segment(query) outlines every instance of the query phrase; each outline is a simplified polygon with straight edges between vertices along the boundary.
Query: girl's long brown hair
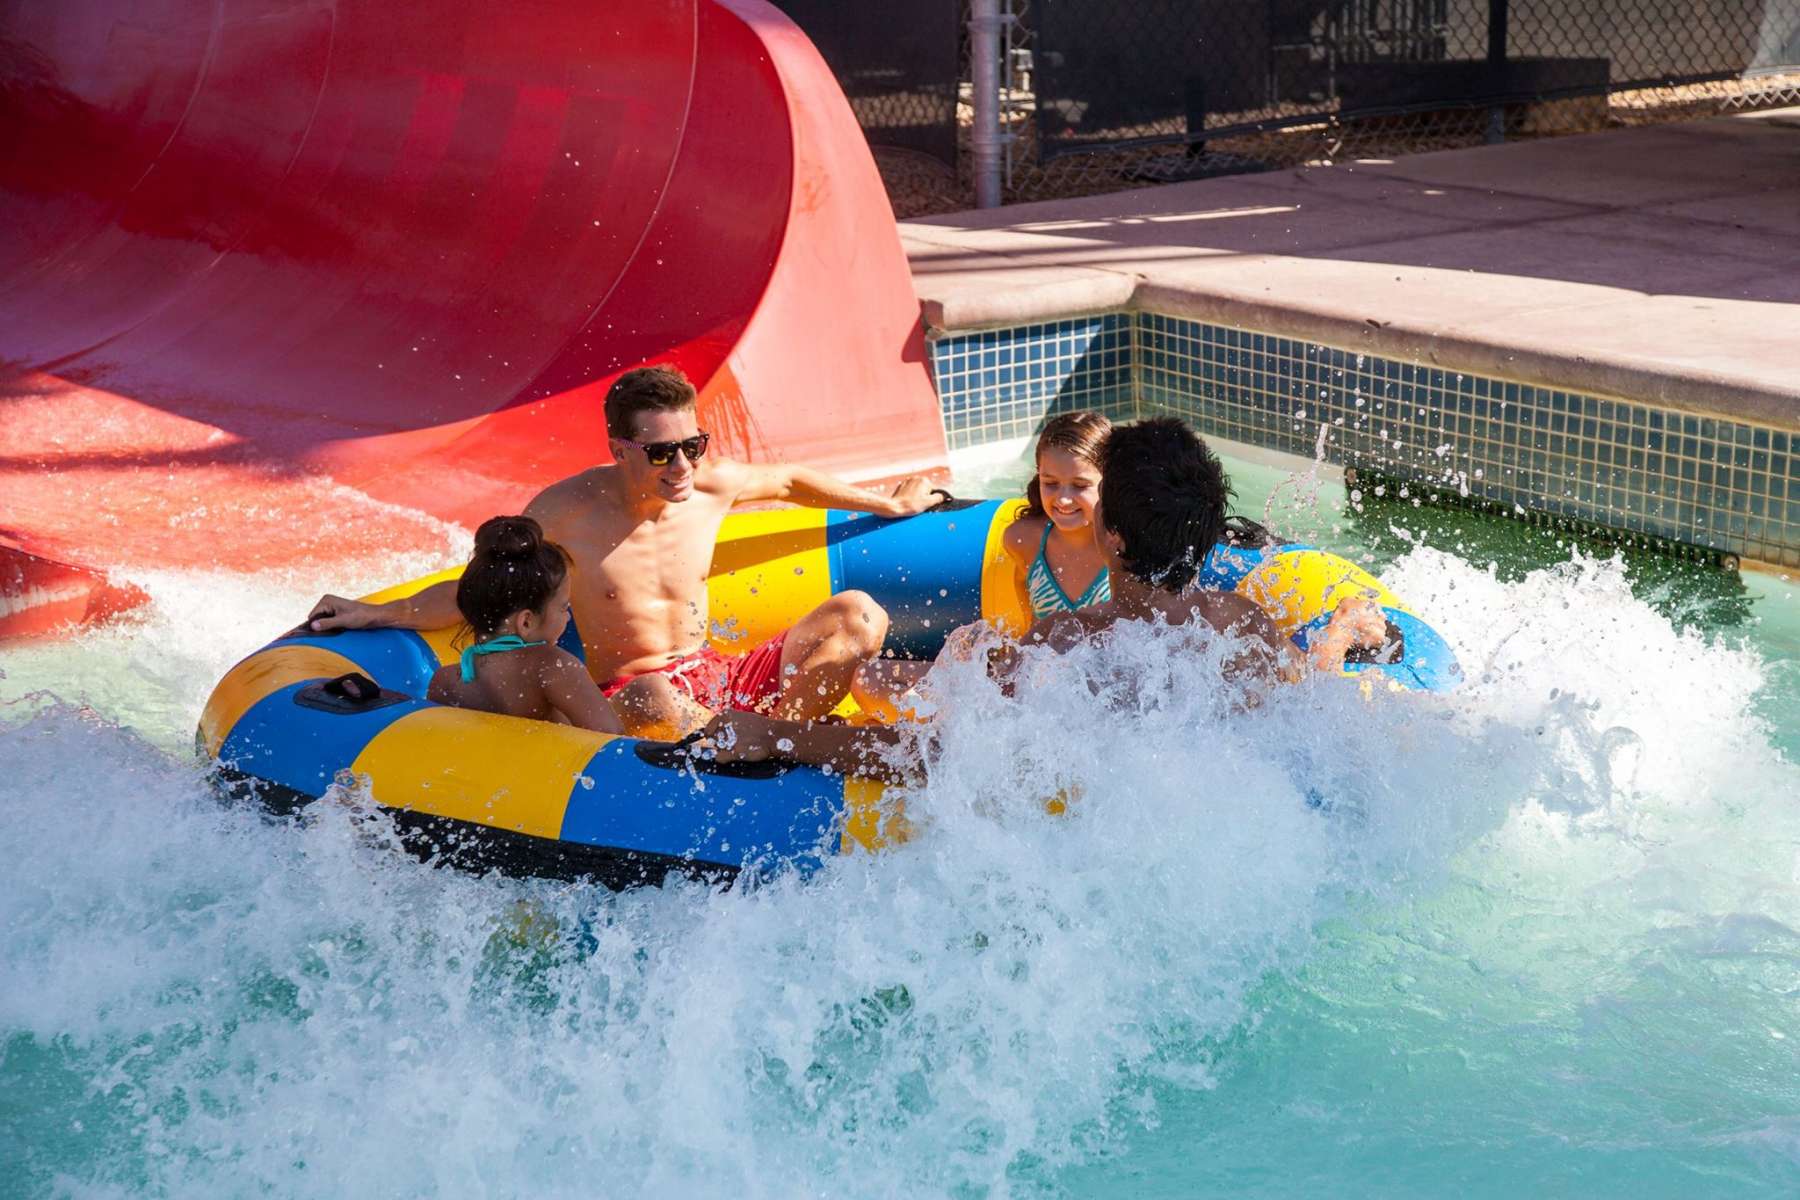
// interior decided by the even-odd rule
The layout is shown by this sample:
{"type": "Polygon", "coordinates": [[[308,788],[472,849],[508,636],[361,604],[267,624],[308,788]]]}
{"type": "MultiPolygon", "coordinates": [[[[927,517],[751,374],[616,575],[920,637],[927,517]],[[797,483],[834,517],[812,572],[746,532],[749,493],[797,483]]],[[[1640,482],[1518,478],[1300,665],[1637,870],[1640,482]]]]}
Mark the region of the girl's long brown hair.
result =
{"type": "Polygon", "coordinates": [[[1053,448],[1067,451],[1079,459],[1099,469],[1102,448],[1113,427],[1108,418],[1096,412],[1078,411],[1058,415],[1047,420],[1040,433],[1034,454],[1034,473],[1026,488],[1027,507],[1022,517],[1047,518],[1035,465],[1046,449],[1053,448]]]}

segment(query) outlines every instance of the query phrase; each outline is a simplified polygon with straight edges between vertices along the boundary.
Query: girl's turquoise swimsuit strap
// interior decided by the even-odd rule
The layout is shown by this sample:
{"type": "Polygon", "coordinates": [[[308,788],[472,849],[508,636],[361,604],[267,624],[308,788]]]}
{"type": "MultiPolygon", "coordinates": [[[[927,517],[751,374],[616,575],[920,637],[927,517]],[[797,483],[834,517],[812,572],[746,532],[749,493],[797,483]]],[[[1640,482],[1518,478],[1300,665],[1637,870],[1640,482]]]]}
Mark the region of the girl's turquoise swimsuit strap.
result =
{"type": "Polygon", "coordinates": [[[485,642],[472,645],[463,650],[461,657],[461,680],[467,684],[475,680],[475,658],[484,655],[541,646],[547,644],[542,641],[527,642],[515,635],[504,635],[485,642]]]}
{"type": "Polygon", "coordinates": [[[1047,521],[1038,554],[1028,567],[1027,582],[1028,597],[1035,617],[1040,619],[1060,612],[1073,611],[1111,600],[1111,593],[1109,571],[1103,567],[1078,600],[1069,598],[1058,583],[1047,557],[1047,549],[1053,526],[1047,521]]]}

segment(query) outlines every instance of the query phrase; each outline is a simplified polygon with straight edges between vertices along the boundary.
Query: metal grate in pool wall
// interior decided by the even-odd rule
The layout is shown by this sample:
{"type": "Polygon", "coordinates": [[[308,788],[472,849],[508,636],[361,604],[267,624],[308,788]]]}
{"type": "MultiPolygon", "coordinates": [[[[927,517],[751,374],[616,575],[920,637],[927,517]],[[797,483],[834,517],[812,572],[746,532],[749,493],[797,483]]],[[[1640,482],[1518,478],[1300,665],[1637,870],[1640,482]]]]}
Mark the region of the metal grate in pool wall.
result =
{"type": "Polygon", "coordinates": [[[1800,566],[1800,433],[1734,419],[1470,374],[1280,336],[1154,313],[1120,313],[939,338],[933,349],[951,449],[1030,435],[1047,413],[1092,406],[1119,418],[1160,413],[1181,415],[1207,434],[1311,457],[1325,428],[1324,454],[1333,462],[1391,478],[1429,483],[1444,496],[1787,566],[1800,566]]]}
{"type": "Polygon", "coordinates": [[[1134,314],[1123,312],[995,330],[937,337],[932,344],[932,361],[949,450],[955,450],[1034,435],[1046,416],[1081,409],[1099,410],[1115,420],[1129,420],[1137,415],[1133,369],[1134,314]]]}

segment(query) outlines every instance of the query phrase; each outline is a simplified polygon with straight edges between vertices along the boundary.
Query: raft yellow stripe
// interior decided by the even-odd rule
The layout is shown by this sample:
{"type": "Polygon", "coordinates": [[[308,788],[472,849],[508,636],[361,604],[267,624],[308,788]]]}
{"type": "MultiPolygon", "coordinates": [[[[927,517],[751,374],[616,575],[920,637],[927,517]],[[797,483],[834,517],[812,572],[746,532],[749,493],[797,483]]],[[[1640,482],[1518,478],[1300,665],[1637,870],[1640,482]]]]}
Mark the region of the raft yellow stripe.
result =
{"type": "Polygon", "coordinates": [[[708,584],[711,628],[710,639],[723,654],[742,654],[788,628],[830,597],[833,589],[826,539],[826,510],[791,508],[729,514],[716,547],[708,584]]]}
{"type": "Polygon", "coordinates": [[[1003,632],[1019,637],[1031,626],[1031,616],[1027,599],[1019,587],[1014,562],[1005,551],[1004,538],[1007,529],[1028,506],[1023,499],[999,505],[989,528],[982,563],[981,588],[981,612],[983,617],[1003,632]]]}
{"type": "Polygon", "coordinates": [[[844,783],[845,817],[839,853],[850,854],[859,850],[874,852],[901,844],[910,839],[911,831],[898,796],[884,799],[886,787],[879,781],[851,778],[844,783]]]}
{"type": "Polygon", "coordinates": [[[388,588],[362,597],[363,601],[369,603],[383,603],[414,595],[438,583],[459,579],[465,567],[459,565],[403,583],[388,588]]]}
{"type": "Polygon", "coordinates": [[[332,678],[359,670],[356,664],[344,656],[318,646],[301,644],[288,646],[279,645],[259,651],[233,668],[213,691],[202,714],[199,725],[201,740],[207,754],[215,759],[234,726],[251,707],[275,691],[303,680],[325,677],[332,678]]]}
{"type": "Polygon", "coordinates": [[[429,707],[405,715],[375,736],[356,758],[351,770],[370,777],[375,800],[386,805],[546,838],[558,838],[571,794],[587,764],[612,737],[557,724],[442,707],[429,707]]]}
{"type": "MultiPolygon", "coordinates": [[[[361,599],[368,603],[383,603],[414,595],[437,583],[460,579],[464,566],[457,566],[373,593],[361,599]]],[[[416,631],[437,656],[440,666],[460,660],[460,649],[452,644],[457,635],[462,632],[461,622],[446,628],[416,631]]]]}
{"type": "Polygon", "coordinates": [[[1357,565],[1335,555],[1314,549],[1274,553],[1241,581],[1236,590],[1262,607],[1283,635],[1290,636],[1317,617],[1331,613],[1342,599],[1366,594],[1380,605],[1411,611],[1373,575],[1357,565]]]}

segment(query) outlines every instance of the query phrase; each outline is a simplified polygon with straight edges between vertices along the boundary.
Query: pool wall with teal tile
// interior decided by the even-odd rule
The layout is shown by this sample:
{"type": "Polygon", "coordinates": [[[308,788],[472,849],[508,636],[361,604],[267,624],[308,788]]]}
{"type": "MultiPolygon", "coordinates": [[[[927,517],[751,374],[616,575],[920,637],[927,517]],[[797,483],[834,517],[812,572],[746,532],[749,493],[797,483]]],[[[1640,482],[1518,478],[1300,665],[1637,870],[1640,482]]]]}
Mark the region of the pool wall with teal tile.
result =
{"type": "Polygon", "coordinates": [[[1033,435],[1048,415],[1081,409],[1098,410],[1117,420],[1129,420],[1137,416],[1133,353],[1137,327],[1133,313],[1114,313],[1004,329],[938,337],[932,343],[932,360],[948,447],[954,451],[1033,435]]]}
{"type": "Polygon", "coordinates": [[[1149,312],[1120,312],[1003,329],[940,335],[933,341],[933,360],[949,447],[954,450],[1031,436],[1047,415],[1079,408],[1095,408],[1119,420],[1164,413],[1183,416],[1204,434],[1310,457],[1321,447],[1328,462],[1425,485],[1425,493],[1536,513],[1779,565],[1800,566],[1800,431],[1468,373],[1260,332],[1149,312]]]}

